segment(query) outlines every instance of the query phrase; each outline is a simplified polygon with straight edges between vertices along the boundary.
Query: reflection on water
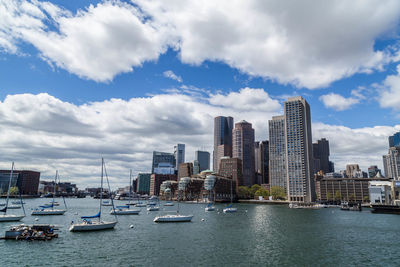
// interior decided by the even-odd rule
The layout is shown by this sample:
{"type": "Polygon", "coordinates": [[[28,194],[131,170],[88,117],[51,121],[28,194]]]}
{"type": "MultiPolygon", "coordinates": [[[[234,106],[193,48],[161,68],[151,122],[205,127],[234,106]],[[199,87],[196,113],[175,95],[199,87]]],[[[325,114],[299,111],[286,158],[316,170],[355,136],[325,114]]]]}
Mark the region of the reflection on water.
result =
{"type": "MultiPolygon", "coordinates": [[[[38,223],[49,223],[62,226],[59,238],[49,242],[26,242],[0,241],[0,248],[2,259],[1,266],[41,266],[45,264],[56,266],[87,266],[100,265],[142,266],[146,265],[173,266],[214,265],[218,266],[239,265],[291,265],[312,266],[365,265],[400,265],[400,259],[396,256],[398,239],[397,235],[400,229],[400,216],[372,214],[367,210],[360,212],[342,211],[338,209],[304,210],[289,209],[285,206],[265,205],[237,204],[238,212],[231,214],[222,213],[223,205],[216,205],[216,212],[204,212],[205,205],[197,204],[180,204],[181,214],[189,213],[195,215],[192,223],[170,224],[157,224],[152,221],[155,216],[164,212],[148,212],[143,207],[140,215],[118,216],[119,222],[114,230],[98,232],[80,233],[72,233],[67,230],[72,220],[77,221],[81,215],[94,215],[98,210],[98,200],[88,199],[67,199],[68,211],[64,216],[39,217],[38,223]]],[[[31,209],[47,201],[42,199],[26,200],[27,213],[30,214],[31,209]]],[[[16,223],[1,223],[0,228],[0,236],[11,225],[16,223]]],[[[103,207],[104,220],[113,218],[108,213],[110,207],[103,207]]],[[[35,216],[28,215],[23,222],[29,224],[34,222],[35,216]]],[[[176,206],[163,208],[170,211],[175,210],[176,206]]]]}

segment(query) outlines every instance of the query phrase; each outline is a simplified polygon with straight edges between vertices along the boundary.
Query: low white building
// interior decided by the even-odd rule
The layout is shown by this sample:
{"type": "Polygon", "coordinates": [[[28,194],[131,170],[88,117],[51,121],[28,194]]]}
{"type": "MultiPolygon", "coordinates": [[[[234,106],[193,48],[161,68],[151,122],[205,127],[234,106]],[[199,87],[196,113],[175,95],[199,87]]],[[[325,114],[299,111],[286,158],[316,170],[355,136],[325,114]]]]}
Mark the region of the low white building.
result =
{"type": "Polygon", "coordinates": [[[369,184],[369,198],[371,203],[374,204],[391,204],[392,200],[391,194],[393,183],[389,181],[370,181],[369,184]]]}

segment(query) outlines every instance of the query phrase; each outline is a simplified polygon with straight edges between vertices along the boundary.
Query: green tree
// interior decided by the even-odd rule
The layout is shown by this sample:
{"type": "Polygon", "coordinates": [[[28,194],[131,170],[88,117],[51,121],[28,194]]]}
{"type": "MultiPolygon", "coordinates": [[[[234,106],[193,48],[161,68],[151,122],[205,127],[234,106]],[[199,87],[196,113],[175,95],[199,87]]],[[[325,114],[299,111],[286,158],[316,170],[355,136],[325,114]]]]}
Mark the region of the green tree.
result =
{"type": "Polygon", "coordinates": [[[260,196],[264,197],[268,197],[269,195],[269,191],[267,189],[262,188],[258,189],[255,193],[254,195],[257,199],[260,196]]]}
{"type": "Polygon", "coordinates": [[[11,187],[10,190],[10,195],[17,195],[19,191],[18,188],[19,187],[13,186],[15,187],[11,187]]]}
{"type": "Polygon", "coordinates": [[[238,189],[238,198],[241,199],[247,199],[251,198],[251,194],[250,189],[246,186],[239,186],[238,189]]]}
{"type": "Polygon", "coordinates": [[[340,191],[336,191],[335,194],[335,200],[340,201],[342,198],[341,192],[340,191]]]}
{"type": "Polygon", "coordinates": [[[282,187],[278,186],[272,186],[270,190],[270,193],[274,200],[279,199],[284,199],[286,198],[286,194],[284,189],[282,187]]]}
{"type": "Polygon", "coordinates": [[[328,191],[326,195],[327,201],[330,201],[332,198],[332,194],[329,192],[328,191]]]}
{"type": "Polygon", "coordinates": [[[255,184],[253,185],[252,185],[250,189],[251,197],[252,198],[254,198],[255,194],[258,190],[262,188],[260,185],[256,184],[255,184]]]}

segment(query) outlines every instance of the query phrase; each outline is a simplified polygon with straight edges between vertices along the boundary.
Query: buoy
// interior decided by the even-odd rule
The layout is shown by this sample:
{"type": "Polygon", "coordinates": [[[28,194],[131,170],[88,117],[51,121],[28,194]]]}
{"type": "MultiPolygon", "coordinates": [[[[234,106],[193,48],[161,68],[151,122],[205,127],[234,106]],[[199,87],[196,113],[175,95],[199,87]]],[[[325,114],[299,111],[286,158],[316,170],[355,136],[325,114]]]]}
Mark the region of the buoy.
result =
{"type": "Polygon", "coordinates": [[[35,221],[38,221],[39,219],[40,218],[35,218],[35,221]]]}
{"type": "Polygon", "coordinates": [[[204,217],[203,219],[202,217],[201,221],[205,221],[204,217]]]}
{"type": "Polygon", "coordinates": [[[131,225],[130,224],[130,228],[133,228],[135,226],[131,225]]]}
{"type": "Polygon", "coordinates": [[[245,212],[248,212],[246,209],[245,212]]]}

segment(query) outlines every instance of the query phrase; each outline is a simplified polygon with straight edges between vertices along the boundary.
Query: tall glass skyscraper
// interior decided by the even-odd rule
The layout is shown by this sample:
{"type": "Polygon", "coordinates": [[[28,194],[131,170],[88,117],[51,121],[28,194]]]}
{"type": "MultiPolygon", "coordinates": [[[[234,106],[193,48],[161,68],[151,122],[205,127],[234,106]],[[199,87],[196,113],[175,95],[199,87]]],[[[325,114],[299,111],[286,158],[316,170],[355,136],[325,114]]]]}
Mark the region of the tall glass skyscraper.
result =
{"type": "Polygon", "coordinates": [[[213,170],[218,173],[219,163],[221,157],[226,156],[232,157],[232,136],[233,122],[233,118],[231,117],[217,116],[219,117],[214,118],[214,140],[213,163],[213,170]]]}
{"type": "Polygon", "coordinates": [[[179,164],[184,163],[185,161],[185,144],[176,144],[178,145],[174,146],[175,166],[175,169],[178,170],[179,168],[179,164]]]}
{"type": "Polygon", "coordinates": [[[199,172],[201,172],[205,170],[209,170],[210,168],[210,153],[206,151],[201,151],[197,150],[196,152],[195,150],[195,160],[197,160],[199,164],[199,172]]]}

